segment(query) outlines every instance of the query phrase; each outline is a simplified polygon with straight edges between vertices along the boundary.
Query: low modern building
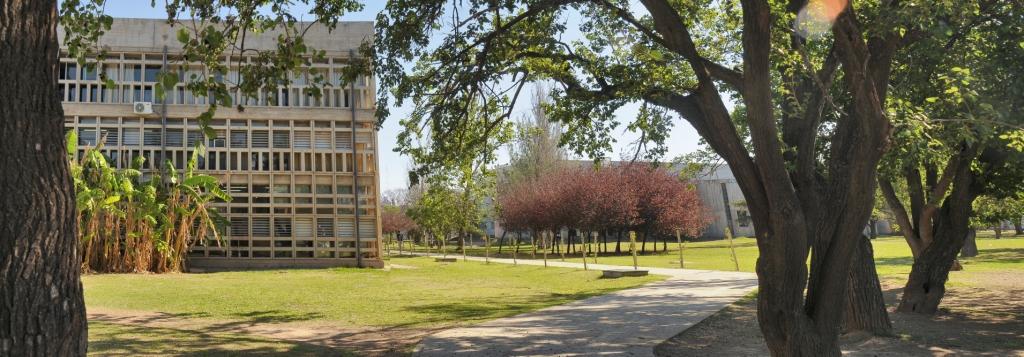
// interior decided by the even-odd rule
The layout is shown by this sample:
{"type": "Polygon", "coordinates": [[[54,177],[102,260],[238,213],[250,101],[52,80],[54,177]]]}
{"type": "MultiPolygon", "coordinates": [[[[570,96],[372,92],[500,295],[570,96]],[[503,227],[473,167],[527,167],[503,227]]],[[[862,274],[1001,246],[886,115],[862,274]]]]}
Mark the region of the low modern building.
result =
{"type": "Polygon", "coordinates": [[[705,230],[701,238],[719,239],[725,237],[725,231],[727,227],[734,237],[745,237],[754,235],[753,224],[742,192],[728,165],[722,165],[712,167],[696,175],[693,181],[702,202],[710,215],[711,221],[705,230]]]}
{"type": "MultiPolygon", "coordinates": [[[[377,142],[374,113],[375,84],[371,76],[360,77],[355,83],[342,83],[340,73],[362,42],[373,39],[372,22],[342,22],[332,31],[313,26],[305,35],[306,44],[326,52],[326,57],[305,70],[324,74],[331,84],[320,98],[304,94],[305,76],[297,74],[289,84],[265,90],[255,97],[234,96],[233,102],[244,106],[244,110],[220,107],[212,123],[216,137],[205,137],[195,118],[209,107],[205,97],[193,95],[183,80],[159,102],[154,94],[158,73],[172,65],[182,79],[202,74],[202,67],[183,63],[174,29],[161,19],[116,19],[109,32],[100,39],[100,45],[107,50],[107,56],[98,70],[85,70],[63,52],[59,72],[59,85],[64,105],[66,128],[77,131],[81,148],[97,145],[103,139],[103,152],[118,169],[128,167],[135,157],[146,157],[145,171],[156,171],[167,159],[179,169],[184,166],[197,142],[205,142],[207,150],[198,163],[202,172],[216,176],[234,199],[217,207],[230,224],[222,244],[196,244],[189,254],[190,266],[215,268],[265,267],[382,266],[380,247],[379,187],[377,142]],[[104,87],[97,72],[101,71],[116,84],[113,88],[104,87]]],[[[270,32],[247,39],[246,47],[264,50],[275,49],[275,34],[270,32]]],[[[238,77],[238,63],[250,60],[244,56],[224,57],[225,62],[231,65],[227,78],[238,77]]]]}

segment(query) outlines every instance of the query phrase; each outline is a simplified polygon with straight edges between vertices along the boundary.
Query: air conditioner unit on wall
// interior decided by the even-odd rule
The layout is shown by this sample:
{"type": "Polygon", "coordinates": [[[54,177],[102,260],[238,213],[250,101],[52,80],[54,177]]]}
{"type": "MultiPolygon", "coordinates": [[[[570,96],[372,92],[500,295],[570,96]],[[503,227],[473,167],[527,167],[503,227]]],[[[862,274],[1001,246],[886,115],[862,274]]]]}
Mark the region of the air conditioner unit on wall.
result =
{"type": "Polygon", "coordinates": [[[140,114],[144,115],[149,114],[153,114],[152,102],[134,102],[133,109],[134,114],[140,114]]]}

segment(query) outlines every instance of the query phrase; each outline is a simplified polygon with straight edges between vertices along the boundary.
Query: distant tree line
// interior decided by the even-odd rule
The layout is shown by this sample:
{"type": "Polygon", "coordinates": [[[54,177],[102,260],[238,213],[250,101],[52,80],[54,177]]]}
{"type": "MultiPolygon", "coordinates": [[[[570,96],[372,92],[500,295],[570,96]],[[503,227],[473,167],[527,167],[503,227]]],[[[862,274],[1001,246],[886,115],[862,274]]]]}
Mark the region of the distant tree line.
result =
{"type": "MultiPolygon", "coordinates": [[[[588,167],[566,168],[548,172],[535,179],[521,181],[502,190],[498,197],[498,218],[507,231],[515,232],[520,239],[525,232],[535,239],[540,237],[543,248],[552,246],[550,239],[564,227],[576,233],[573,238],[585,243],[589,237],[595,243],[599,236],[606,244],[609,236],[617,237],[616,252],[621,252],[621,241],[623,233],[636,230],[645,249],[648,238],[675,236],[675,232],[692,237],[699,235],[709,222],[709,217],[693,186],[665,169],[645,164],[636,163],[603,167],[596,170],[588,167]]],[[[559,246],[568,238],[560,236],[559,246]]]]}

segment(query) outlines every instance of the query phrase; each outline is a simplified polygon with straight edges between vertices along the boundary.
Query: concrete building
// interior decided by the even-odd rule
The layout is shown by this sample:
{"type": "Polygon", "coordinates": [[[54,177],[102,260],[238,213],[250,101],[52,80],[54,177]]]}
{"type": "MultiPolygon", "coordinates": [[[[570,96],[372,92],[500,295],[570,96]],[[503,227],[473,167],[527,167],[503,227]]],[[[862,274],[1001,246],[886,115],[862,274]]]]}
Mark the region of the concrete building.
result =
{"type": "Polygon", "coordinates": [[[720,165],[709,169],[697,175],[693,180],[701,200],[711,217],[711,222],[700,238],[716,239],[725,238],[725,229],[729,228],[734,237],[754,236],[754,232],[749,210],[746,205],[744,196],[728,165],[720,165]]]}
{"type": "MultiPolygon", "coordinates": [[[[725,238],[724,230],[729,227],[734,237],[754,237],[754,231],[749,210],[742,192],[733,174],[728,166],[723,164],[709,169],[695,177],[695,184],[702,201],[706,206],[712,216],[712,222],[705,230],[701,238],[716,239],[725,238]]],[[[883,235],[893,234],[889,221],[880,220],[874,222],[876,234],[883,235]]],[[[865,225],[864,234],[870,234],[870,223],[865,225]]]]}
{"type": "MultiPolygon", "coordinates": [[[[326,58],[306,69],[324,74],[332,82],[320,99],[303,93],[305,76],[297,75],[290,84],[268,89],[253,98],[234,94],[233,103],[245,105],[244,112],[224,106],[218,109],[212,124],[216,137],[205,138],[195,118],[207,108],[207,99],[193,95],[184,84],[193,74],[202,75],[202,67],[182,62],[175,30],[163,20],[117,19],[99,43],[109,54],[98,71],[84,70],[63,51],[59,73],[59,85],[64,104],[66,128],[78,132],[80,147],[95,146],[98,140],[104,140],[103,152],[117,168],[127,167],[135,157],[146,157],[146,171],[158,170],[166,159],[182,169],[197,142],[205,142],[207,150],[199,164],[201,171],[219,178],[234,200],[216,207],[231,224],[222,244],[197,244],[189,253],[190,266],[213,268],[260,267],[384,266],[380,258],[379,175],[374,111],[375,86],[372,76],[361,77],[354,83],[341,83],[339,71],[363,41],[372,40],[372,22],[343,22],[332,32],[316,26],[305,34],[306,44],[326,52],[326,58]],[[183,80],[160,101],[156,101],[154,87],[158,73],[164,69],[176,70],[183,80]],[[103,87],[96,72],[103,71],[116,85],[112,88],[103,87]]],[[[276,48],[275,34],[271,32],[246,39],[246,48],[265,50],[276,48]]],[[[238,78],[238,65],[232,65],[225,78],[238,78]]],[[[237,64],[246,56],[225,57],[225,62],[237,64]]]]}

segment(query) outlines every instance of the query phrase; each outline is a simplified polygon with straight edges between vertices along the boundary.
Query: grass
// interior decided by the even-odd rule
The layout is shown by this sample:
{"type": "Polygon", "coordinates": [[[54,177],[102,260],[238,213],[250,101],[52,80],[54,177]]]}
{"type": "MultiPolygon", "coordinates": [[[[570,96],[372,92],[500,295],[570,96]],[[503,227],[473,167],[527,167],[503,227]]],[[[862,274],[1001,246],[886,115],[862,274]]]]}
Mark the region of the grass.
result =
{"type": "Polygon", "coordinates": [[[599,279],[600,272],[557,268],[464,262],[441,264],[427,258],[395,258],[392,263],[408,266],[404,269],[381,270],[341,268],[335,269],[285,270],[159,275],[125,274],[92,275],[83,277],[87,307],[161,312],[185,317],[258,323],[310,323],[350,327],[430,327],[456,325],[513,315],[663,279],[654,276],[634,279],[599,279]]]}
{"type": "Polygon", "coordinates": [[[166,355],[185,356],[356,356],[354,354],[309,344],[273,340],[245,335],[210,331],[183,330],[164,328],[141,327],[99,322],[89,322],[89,354],[95,356],[110,356],[114,355],[129,356],[147,355],[152,356],[166,355]]]}
{"type": "MultiPolygon", "coordinates": [[[[1024,270],[1024,238],[1008,235],[1001,239],[994,239],[994,233],[990,231],[979,232],[977,242],[980,254],[976,257],[960,259],[966,270],[952,273],[952,278],[965,277],[975,273],[1015,270],[1024,270]]],[[[872,241],[879,275],[883,278],[896,278],[905,279],[909,273],[913,262],[910,250],[902,236],[889,236],[878,238],[872,241]]],[[[692,269],[721,270],[735,270],[736,266],[732,260],[728,241],[722,240],[709,241],[687,242],[684,249],[684,258],[685,268],[692,269]]],[[[740,271],[754,272],[758,253],[756,242],[752,237],[735,238],[733,244],[735,248],[740,271]]],[[[669,243],[667,251],[648,252],[638,257],[639,265],[650,267],[665,267],[678,268],[678,251],[676,243],[669,243]]],[[[618,265],[633,265],[632,257],[628,253],[628,242],[623,242],[623,254],[614,256],[601,253],[597,259],[598,263],[618,265]]],[[[531,248],[524,244],[520,249],[519,258],[528,259],[531,248]]],[[[467,248],[467,254],[481,256],[485,253],[482,247],[467,248]]],[[[581,262],[579,254],[566,256],[566,261],[581,262]]],[[[449,253],[457,255],[461,254],[457,247],[449,247],[449,253]]],[[[511,257],[508,247],[504,247],[501,257],[511,257]]],[[[560,255],[549,253],[548,259],[559,260],[560,255]]],[[[614,251],[614,243],[608,243],[608,251],[614,251]]],[[[492,246],[491,255],[496,256],[497,248],[492,246]]],[[[659,242],[654,246],[660,250],[663,245],[659,242]]],[[[424,251],[422,247],[417,247],[417,251],[424,251]]],[[[393,246],[392,253],[396,253],[393,246]]],[[[540,259],[539,252],[536,259],[540,259]]]]}

